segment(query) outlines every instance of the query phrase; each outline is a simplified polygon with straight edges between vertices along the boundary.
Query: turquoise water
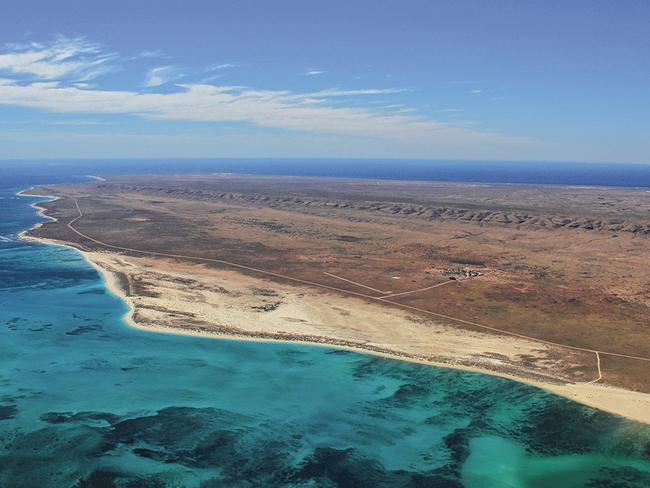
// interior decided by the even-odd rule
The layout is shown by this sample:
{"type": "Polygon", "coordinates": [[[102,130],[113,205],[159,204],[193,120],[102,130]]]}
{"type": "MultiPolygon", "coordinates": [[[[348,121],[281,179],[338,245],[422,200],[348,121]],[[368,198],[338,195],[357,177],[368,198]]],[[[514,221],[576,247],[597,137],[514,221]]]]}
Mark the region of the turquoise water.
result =
{"type": "Polygon", "coordinates": [[[29,204],[37,199],[13,196],[17,188],[0,190],[0,487],[252,487],[256,486],[349,487],[641,487],[650,486],[650,430],[646,427],[580,405],[521,384],[487,376],[421,366],[344,351],[305,346],[212,340],[148,333],[129,328],[121,321],[126,306],[106,291],[99,275],[72,249],[18,241],[17,233],[40,220],[29,204]]]}

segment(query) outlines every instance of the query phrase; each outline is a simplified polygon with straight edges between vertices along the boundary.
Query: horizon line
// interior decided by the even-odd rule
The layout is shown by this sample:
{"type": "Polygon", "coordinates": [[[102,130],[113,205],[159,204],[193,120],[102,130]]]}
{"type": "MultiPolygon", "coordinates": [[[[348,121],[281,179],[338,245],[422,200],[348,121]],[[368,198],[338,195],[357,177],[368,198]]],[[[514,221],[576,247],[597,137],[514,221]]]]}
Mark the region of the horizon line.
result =
{"type": "Polygon", "coordinates": [[[385,158],[363,157],[317,157],[313,156],[297,157],[251,157],[237,156],[193,157],[173,156],[157,157],[103,157],[46,158],[8,158],[0,157],[0,163],[11,162],[50,162],[83,161],[157,161],[163,162],[168,161],[222,161],[226,160],[245,161],[331,161],[387,162],[396,161],[420,162],[473,163],[519,163],[568,164],[601,165],[619,165],[650,166],[650,161],[646,162],[595,161],[551,159],[547,160],[539,159],[478,159],[432,158],[385,158]]]}

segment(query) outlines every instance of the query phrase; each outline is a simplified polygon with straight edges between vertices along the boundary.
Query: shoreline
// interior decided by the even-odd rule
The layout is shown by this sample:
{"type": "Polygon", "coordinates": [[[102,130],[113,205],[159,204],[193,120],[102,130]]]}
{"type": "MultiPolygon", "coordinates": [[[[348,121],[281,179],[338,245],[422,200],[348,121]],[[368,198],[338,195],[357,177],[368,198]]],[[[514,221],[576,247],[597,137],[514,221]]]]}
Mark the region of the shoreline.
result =
{"type": "Polygon", "coordinates": [[[614,387],[591,383],[559,384],[547,383],[484,368],[423,359],[373,350],[359,346],[336,344],[337,338],[327,338],[333,342],[316,342],[307,340],[260,337],[241,335],[232,335],[151,325],[143,325],[136,322],[133,317],[135,306],[119,285],[114,273],[93,262],[84,251],[69,245],[63,245],[77,250],[101,275],[107,290],[124,302],[129,307],[123,318],[127,325],[142,331],[165,334],[172,334],[211,339],[257,342],[262,343],[268,342],[305,345],[348,350],[356,353],[371,355],[387,359],[402,361],[418,364],[498,377],[532,386],[594,408],[650,425],[650,395],[614,387]],[[621,408],[620,401],[625,397],[639,397],[625,399],[629,401],[642,403],[636,408],[621,408]],[[603,396],[616,398],[604,398],[603,396]]]}
{"type": "MultiPolygon", "coordinates": [[[[367,347],[344,340],[331,337],[315,337],[303,339],[297,334],[292,337],[267,337],[264,332],[254,333],[230,334],[194,329],[183,329],[169,326],[153,325],[146,325],[136,322],[134,315],[136,311],[134,302],[125,292],[119,284],[115,273],[93,261],[88,252],[65,242],[52,239],[40,238],[28,235],[29,231],[39,227],[44,223],[38,223],[19,234],[20,239],[33,241],[48,245],[56,245],[76,250],[100,274],[105,288],[124,303],[128,308],[121,318],[127,326],[150,333],[173,334],[212,339],[258,342],[270,342],[316,346],[347,350],[362,354],[367,354],[388,359],[401,361],[498,377],[529,385],[600,410],[650,425],[650,395],[595,383],[577,383],[553,384],[486,368],[420,358],[404,353],[367,347]]],[[[45,214],[46,210],[36,202],[29,205],[37,210],[39,215],[55,221],[56,219],[45,214]]],[[[16,195],[44,198],[59,198],[53,196],[35,195],[21,192],[16,195]]]]}
{"type": "MultiPolygon", "coordinates": [[[[29,189],[18,191],[15,196],[42,198],[49,198],[49,201],[55,201],[60,199],[61,197],[50,195],[40,195],[25,193],[28,191],[33,189],[34,187],[27,188],[29,189]]],[[[41,227],[45,223],[41,222],[37,222],[31,227],[18,233],[19,239],[28,240],[36,240],[38,239],[27,235],[30,231],[41,227]]],[[[37,215],[46,219],[52,222],[59,220],[50,216],[45,213],[46,209],[38,205],[39,202],[30,203],[30,207],[35,209],[37,211],[37,215]]]]}
{"type": "Polygon", "coordinates": [[[103,268],[89,259],[85,252],[71,246],[66,246],[78,250],[84,257],[102,276],[107,290],[124,302],[129,308],[123,318],[128,326],[144,331],[156,333],[182,335],[210,339],[258,342],[262,343],[269,342],[306,345],[347,350],[361,354],[371,355],[387,359],[402,361],[429,366],[455,370],[498,377],[532,386],[594,408],[650,425],[650,395],[608,386],[593,384],[567,384],[563,385],[542,382],[484,368],[444,362],[439,362],[383,352],[356,346],[314,342],[306,340],[290,339],[280,339],[211,333],[206,331],[188,330],[169,327],[143,325],[136,322],[133,317],[136,308],[133,303],[118,284],[114,273],[103,268]],[[634,409],[621,408],[617,399],[613,406],[590,396],[603,395],[620,397],[637,396],[641,397],[636,401],[643,401],[644,405],[634,409]]]}

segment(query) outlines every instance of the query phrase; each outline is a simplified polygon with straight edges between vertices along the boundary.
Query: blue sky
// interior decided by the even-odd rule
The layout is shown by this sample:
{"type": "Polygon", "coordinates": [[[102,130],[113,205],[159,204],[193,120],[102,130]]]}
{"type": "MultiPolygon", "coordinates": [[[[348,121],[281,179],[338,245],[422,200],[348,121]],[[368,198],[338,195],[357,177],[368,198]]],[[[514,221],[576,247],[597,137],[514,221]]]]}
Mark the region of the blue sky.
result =
{"type": "Polygon", "coordinates": [[[650,163],[650,1],[614,1],[336,1],[85,1],[69,0],[65,2],[37,1],[5,2],[0,20],[0,158],[225,157],[334,157],[599,161],[650,163]]]}

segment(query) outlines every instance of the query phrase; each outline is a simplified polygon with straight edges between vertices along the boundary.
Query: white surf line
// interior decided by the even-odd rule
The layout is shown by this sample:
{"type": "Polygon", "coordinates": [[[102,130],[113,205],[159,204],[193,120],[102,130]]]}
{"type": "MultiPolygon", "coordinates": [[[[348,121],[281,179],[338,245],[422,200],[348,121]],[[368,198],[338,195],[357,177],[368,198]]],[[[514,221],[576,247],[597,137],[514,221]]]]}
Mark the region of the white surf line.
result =
{"type": "Polygon", "coordinates": [[[435,284],[430,286],[418,289],[392,294],[387,295],[380,297],[381,299],[402,296],[428,290],[445,285],[459,281],[457,280],[449,280],[444,282],[435,284]]]}
{"type": "Polygon", "coordinates": [[[99,181],[106,181],[106,179],[97,176],[91,175],[86,175],[87,178],[90,178],[99,181]]]}
{"type": "Polygon", "coordinates": [[[325,272],[324,273],[325,275],[344,281],[364,288],[384,294],[385,293],[390,293],[389,291],[379,290],[366,285],[338,276],[331,273],[325,272]]]}
{"type": "Polygon", "coordinates": [[[18,196],[23,197],[27,197],[48,198],[53,198],[58,199],[59,197],[44,195],[33,194],[27,193],[29,191],[35,189],[32,185],[30,188],[18,191],[15,195],[18,196]]]}

